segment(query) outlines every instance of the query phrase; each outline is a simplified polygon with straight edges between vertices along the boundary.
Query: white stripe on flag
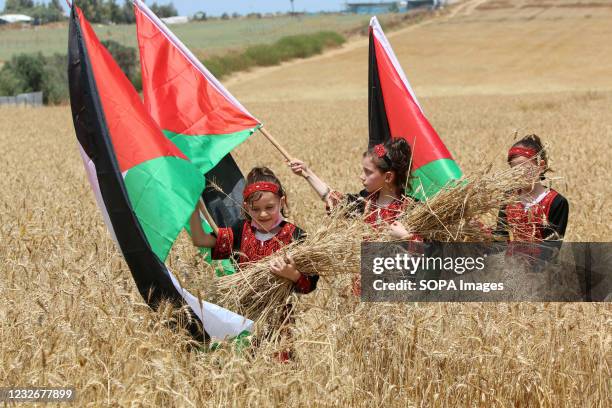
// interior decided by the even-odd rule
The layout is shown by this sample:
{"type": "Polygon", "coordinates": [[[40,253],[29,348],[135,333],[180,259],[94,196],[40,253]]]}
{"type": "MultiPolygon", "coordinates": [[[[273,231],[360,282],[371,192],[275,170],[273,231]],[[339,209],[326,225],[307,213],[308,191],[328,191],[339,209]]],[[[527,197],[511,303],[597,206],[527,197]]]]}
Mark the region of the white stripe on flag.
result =
{"type": "Polygon", "coordinates": [[[117,245],[117,248],[120,248],[108,213],[102,197],[98,182],[96,169],[95,165],[85,152],[79,142],[78,146],[89,181],[99,208],[102,214],[105,223],[113,239],[117,245]]]}
{"type": "Polygon", "coordinates": [[[381,44],[389,57],[395,69],[399,75],[412,98],[423,114],[424,114],[423,110],[417,99],[415,94],[395,54],[378,21],[376,16],[372,16],[370,23],[370,26],[373,30],[374,35],[378,40],[381,44]]]}
{"type": "Polygon", "coordinates": [[[170,277],[175,288],[198,317],[202,323],[206,332],[214,340],[220,341],[230,339],[237,336],[244,331],[252,332],[254,322],[238,314],[219,306],[205,301],[201,301],[187,290],[182,288],[178,280],[166,265],[166,270],[170,277]]]}

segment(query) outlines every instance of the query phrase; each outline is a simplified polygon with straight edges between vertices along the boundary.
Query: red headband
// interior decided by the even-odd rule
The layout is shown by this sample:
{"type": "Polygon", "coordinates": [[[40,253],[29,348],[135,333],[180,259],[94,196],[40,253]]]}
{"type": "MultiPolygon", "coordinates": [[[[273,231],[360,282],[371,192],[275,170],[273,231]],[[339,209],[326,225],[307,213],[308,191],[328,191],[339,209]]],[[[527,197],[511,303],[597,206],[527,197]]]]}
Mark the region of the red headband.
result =
{"type": "Polygon", "coordinates": [[[256,182],[246,186],[243,193],[243,197],[246,202],[249,196],[256,192],[261,191],[266,191],[271,192],[275,194],[279,194],[280,187],[278,184],[271,182],[256,182]]]}
{"type": "Polygon", "coordinates": [[[374,146],[373,151],[379,159],[385,157],[386,153],[387,153],[385,148],[383,144],[378,144],[374,146]]]}
{"type": "Polygon", "coordinates": [[[515,146],[510,149],[508,153],[508,162],[510,162],[514,157],[519,156],[525,157],[531,159],[536,157],[538,153],[539,152],[534,149],[520,146],[515,146]]]}

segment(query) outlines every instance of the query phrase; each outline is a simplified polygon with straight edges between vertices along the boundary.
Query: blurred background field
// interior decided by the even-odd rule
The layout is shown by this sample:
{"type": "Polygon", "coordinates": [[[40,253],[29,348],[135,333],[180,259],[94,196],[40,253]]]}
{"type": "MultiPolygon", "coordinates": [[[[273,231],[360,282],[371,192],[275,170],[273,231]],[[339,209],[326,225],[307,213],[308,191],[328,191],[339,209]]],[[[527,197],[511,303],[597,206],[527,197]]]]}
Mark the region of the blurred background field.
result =
{"type": "MultiPolygon", "coordinates": [[[[224,53],[229,49],[238,50],[254,44],[265,44],[272,43],[284,36],[299,34],[307,34],[327,30],[347,32],[363,26],[368,23],[368,16],[352,14],[331,14],[329,15],[309,15],[297,17],[284,16],[271,18],[257,18],[225,20],[214,20],[202,22],[193,22],[172,26],[173,32],[193,51],[199,54],[205,53],[209,55],[224,53]]],[[[42,52],[45,56],[57,53],[66,54],[68,29],[66,23],[23,29],[0,29],[0,61],[8,61],[15,53],[25,53],[42,52]]],[[[101,40],[111,39],[127,46],[136,47],[135,25],[109,25],[95,24],[94,29],[101,40]]]]}

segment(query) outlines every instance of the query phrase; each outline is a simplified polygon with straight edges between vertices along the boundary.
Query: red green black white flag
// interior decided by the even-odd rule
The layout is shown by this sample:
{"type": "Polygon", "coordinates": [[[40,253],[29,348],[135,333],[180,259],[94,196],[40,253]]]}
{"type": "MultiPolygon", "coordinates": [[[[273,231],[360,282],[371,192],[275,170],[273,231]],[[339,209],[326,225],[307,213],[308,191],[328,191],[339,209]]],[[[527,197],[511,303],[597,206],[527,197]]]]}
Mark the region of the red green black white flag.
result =
{"type": "MultiPolygon", "coordinates": [[[[79,8],[73,6],[70,21],[68,49],[69,66],[68,71],[72,115],[80,150],[90,182],[108,228],[123,254],[139,292],[151,307],[155,308],[161,300],[168,299],[178,306],[186,302],[209,336],[220,338],[235,336],[251,328],[253,322],[215,305],[200,301],[183,289],[164,263],[169,250],[195,207],[204,187],[204,181],[200,172],[180,150],[166,138],[144,107],[137,93],[109,53],[101,44],[79,8]]],[[[194,336],[200,339],[204,335],[196,322],[188,326],[194,336]]]]}
{"type": "Polygon", "coordinates": [[[167,137],[196,165],[209,181],[214,181],[224,192],[208,187],[204,194],[204,201],[215,222],[221,227],[231,225],[239,218],[244,180],[241,172],[229,153],[258,129],[261,125],[260,121],[250,114],[230,92],[220,83],[192,53],[142,1],[134,0],[134,7],[141,64],[144,103],[148,111],[167,137]]]}
{"type": "Polygon", "coordinates": [[[419,200],[423,200],[434,195],[451,181],[461,178],[462,174],[460,169],[441,139],[427,119],[376,17],[371,17],[369,33],[369,148],[392,138],[404,138],[412,148],[411,180],[406,190],[407,194],[419,200]]]}

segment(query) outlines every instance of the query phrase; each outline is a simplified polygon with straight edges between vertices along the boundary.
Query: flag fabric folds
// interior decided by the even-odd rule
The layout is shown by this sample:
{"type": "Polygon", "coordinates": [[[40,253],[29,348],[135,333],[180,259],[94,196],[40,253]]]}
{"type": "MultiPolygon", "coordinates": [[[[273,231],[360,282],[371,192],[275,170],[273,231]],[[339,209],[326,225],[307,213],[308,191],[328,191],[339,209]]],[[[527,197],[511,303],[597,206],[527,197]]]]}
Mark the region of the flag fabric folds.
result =
{"type": "Polygon", "coordinates": [[[148,111],[167,137],[206,175],[208,186],[204,194],[204,201],[215,222],[221,227],[232,225],[240,216],[241,195],[244,184],[242,173],[229,153],[261,126],[260,122],[243,107],[240,103],[204,66],[193,54],[141,0],[134,0],[134,7],[141,64],[144,103],[148,111]],[[221,191],[211,186],[213,182],[221,191]]]}
{"type": "Polygon", "coordinates": [[[403,138],[410,144],[412,151],[411,177],[405,193],[419,200],[423,200],[434,195],[451,181],[462,177],[461,171],[442,141],[427,119],[376,17],[371,17],[369,33],[369,148],[392,138],[403,138]]]}
{"type": "Polygon", "coordinates": [[[223,338],[236,335],[251,328],[253,322],[229,311],[196,299],[183,288],[164,263],[169,250],[195,207],[204,187],[204,181],[198,168],[192,164],[186,155],[165,137],[156,123],[146,110],[137,93],[109,53],[101,44],[79,8],[72,6],[69,33],[69,66],[68,70],[72,115],[79,146],[89,180],[107,225],[122,252],[139,292],[151,307],[155,308],[161,300],[168,299],[178,306],[186,302],[197,319],[188,328],[196,338],[204,339],[202,328],[212,337],[223,338]],[[215,318],[206,317],[208,311],[214,314],[215,318]]]}

